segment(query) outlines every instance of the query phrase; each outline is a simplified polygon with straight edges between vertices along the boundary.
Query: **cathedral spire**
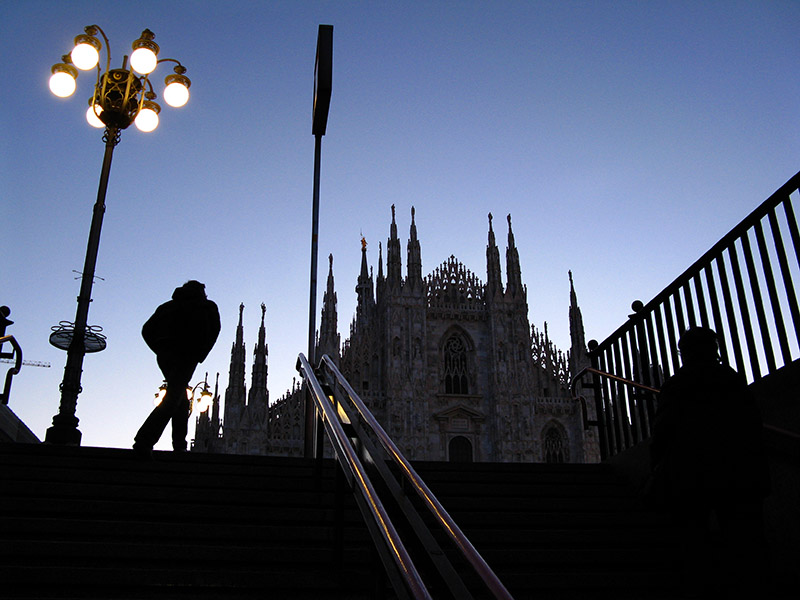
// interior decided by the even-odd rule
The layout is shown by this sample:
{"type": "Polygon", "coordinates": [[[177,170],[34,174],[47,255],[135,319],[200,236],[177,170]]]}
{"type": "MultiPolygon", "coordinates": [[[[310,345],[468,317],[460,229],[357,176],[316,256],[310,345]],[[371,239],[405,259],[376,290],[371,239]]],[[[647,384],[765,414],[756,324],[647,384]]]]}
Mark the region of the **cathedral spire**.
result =
{"type": "Polygon", "coordinates": [[[493,230],[492,223],[493,217],[491,212],[488,216],[489,223],[488,242],[486,250],[487,262],[487,285],[488,297],[491,298],[498,294],[502,293],[502,279],[499,252],[496,243],[495,234],[493,230]]]}
{"type": "Polygon", "coordinates": [[[335,291],[333,269],[333,255],[329,254],[329,271],[327,281],[327,288],[324,294],[321,319],[320,323],[319,346],[316,356],[320,357],[327,353],[338,365],[340,337],[338,333],[337,298],[335,291]]]}
{"type": "Polygon", "coordinates": [[[235,341],[232,346],[228,382],[228,386],[225,393],[224,412],[224,421],[226,425],[235,426],[239,421],[245,406],[246,398],[245,373],[245,362],[246,358],[243,327],[243,317],[244,303],[239,306],[239,318],[236,332],[235,341]]]}
{"type": "Polygon", "coordinates": [[[261,307],[262,312],[257,345],[254,349],[253,356],[253,364],[251,376],[252,380],[248,398],[248,406],[251,413],[261,418],[265,418],[267,409],[269,402],[267,383],[268,365],[267,367],[268,351],[266,340],[265,315],[266,311],[266,306],[262,302],[261,307]]]}
{"type": "Polygon", "coordinates": [[[411,212],[411,218],[410,235],[407,247],[408,261],[408,282],[413,290],[421,287],[422,277],[421,252],[419,242],[417,236],[417,230],[415,222],[415,209],[412,205],[411,212]]]}
{"type": "Polygon", "coordinates": [[[507,215],[508,227],[508,245],[506,254],[507,280],[507,286],[506,293],[512,297],[517,297],[522,295],[523,291],[518,251],[516,247],[511,222],[511,215],[507,215]]]}
{"type": "Polygon", "coordinates": [[[581,312],[579,307],[571,270],[569,271],[570,295],[569,317],[571,345],[570,352],[570,367],[571,375],[575,376],[579,370],[590,364],[587,354],[584,326],[581,312]]]}
{"type": "Polygon", "coordinates": [[[402,274],[401,271],[401,257],[400,242],[397,233],[397,226],[395,218],[395,205],[392,205],[392,222],[390,228],[390,236],[387,245],[387,283],[390,288],[401,285],[402,274]]]}
{"type": "Polygon", "coordinates": [[[360,273],[355,290],[357,294],[357,311],[361,318],[361,322],[365,324],[370,312],[370,308],[374,305],[373,284],[372,277],[369,273],[367,261],[367,243],[363,235],[361,240],[362,250],[362,256],[360,273]]]}

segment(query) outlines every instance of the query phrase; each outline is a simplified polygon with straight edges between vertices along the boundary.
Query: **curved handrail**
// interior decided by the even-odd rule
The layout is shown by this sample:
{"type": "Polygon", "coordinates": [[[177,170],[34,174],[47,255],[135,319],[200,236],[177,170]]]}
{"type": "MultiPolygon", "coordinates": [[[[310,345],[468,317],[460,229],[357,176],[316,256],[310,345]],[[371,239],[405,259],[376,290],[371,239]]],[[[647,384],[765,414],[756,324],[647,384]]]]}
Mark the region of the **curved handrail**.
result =
{"type": "Polygon", "coordinates": [[[324,416],[323,421],[342,467],[349,469],[352,482],[358,488],[368,507],[374,523],[378,526],[384,542],[390,551],[395,564],[414,598],[428,600],[432,599],[375,490],[367,475],[363,465],[350,444],[334,408],[328,399],[305,356],[301,353],[298,358],[297,368],[309,386],[317,408],[324,416]]]}
{"type": "Polygon", "coordinates": [[[0,348],[4,342],[8,342],[13,346],[16,359],[15,366],[10,368],[9,369],[6,374],[5,383],[3,390],[0,394],[0,404],[7,405],[9,401],[11,385],[13,376],[19,373],[23,362],[22,350],[19,344],[13,335],[7,335],[0,338],[0,348]]]}
{"type": "Polygon", "coordinates": [[[606,377],[621,383],[653,393],[660,393],[660,390],[631,380],[626,379],[616,375],[602,371],[592,367],[585,367],[572,378],[570,382],[570,392],[573,399],[577,399],[574,392],[574,384],[587,373],[591,373],[606,377]]]}
{"type": "Polygon", "coordinates": [[[365,423],[370,427],[388,454],[399,467],[418,495],[446,532],[450,538],[496,598],[508,600],[514,599],[493,571],[477,551],[455,522],[397,447],[344,377],[328,355],[324,355],[320,362],[333,373],[339,384],[343,387],[365,423]]]}

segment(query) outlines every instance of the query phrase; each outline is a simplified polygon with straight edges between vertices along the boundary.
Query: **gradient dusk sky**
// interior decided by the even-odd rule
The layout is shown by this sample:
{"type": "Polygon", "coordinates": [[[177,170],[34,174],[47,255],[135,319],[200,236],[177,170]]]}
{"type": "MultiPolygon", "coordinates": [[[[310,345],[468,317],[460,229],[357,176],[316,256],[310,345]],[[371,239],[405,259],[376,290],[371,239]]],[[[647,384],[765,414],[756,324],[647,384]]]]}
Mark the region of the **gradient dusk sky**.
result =
{"type": "MultiPolygon", "coordinates": [[[[103,327],[109,348],[86,357],[77,412],[85,446],[127,447],[149,411],[162,375],[140,335],[142,322],[188,278],[203,281],[222,314],[222,334],[192,382],[219,374],[223,395],[241,302],[249,364],[265,302],[271,400],[277,400],[291,384],[298,352],[306,352],[314,143],[310,120],[317,25],[334,25],[333,92],[322,156],[318,307],[322,298],[330,253],[334,258],[340,332],[344,341],[354,312],[362,233],[376,274],[379,241],[385,247],[394,203],[404,256],[413,205],[426,275],[453,254],[483,281],[489,211],[503,256],[510,212],[533,326],[547,327],[557,347],[568,350],[568,270],[572,270],[588,338],[604,339],[626,319],[633,299],[649,300],[800,168],[800,3],[792,1],[531,1],[457,2],[169,1],[111,2],[12,0],[0,4],[5,82],[1,89],[2,304],[11,307],[12,327],[27,360],[50,362],[51,368],[25,366],[13,382],[10,406],[42,440],[57,411],[66,353],[48,344],[51,325],[74,320],[79,281],[103,155],[102,131],[90,128],[83,119],[94,76],[81,73],[73,98],[57,99],[48,90],[50,71],[87,24],[100,24],[111,41],[112,67],[118,67],[144,28],[154,31],[163,57],[179,58],[192,82],[190,103],[179,110],[163,105],[159,129],[149,135],[130,127],[114,152],[89,322],[103,327]]],[[[152,77],[159,95],[170,69],[161,66],[152,77]]],[[[169,434],[156,447],[169,448],[169,434]]]]}

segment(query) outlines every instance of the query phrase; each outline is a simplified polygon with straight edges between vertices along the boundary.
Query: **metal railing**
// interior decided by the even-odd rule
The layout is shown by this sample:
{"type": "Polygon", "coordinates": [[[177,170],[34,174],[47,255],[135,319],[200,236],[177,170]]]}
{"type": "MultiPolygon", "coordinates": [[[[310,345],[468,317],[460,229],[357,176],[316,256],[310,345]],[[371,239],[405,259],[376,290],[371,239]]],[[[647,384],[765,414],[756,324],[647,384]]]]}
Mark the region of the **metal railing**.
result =
{"type": "MultiPolygon", "coordinates": [[[[719,336],[721,360],[746,376],[751,384],[800,358],[800,313],[794,280],[800,275],[800,235],[793,205],[797,203],[800,173],[797,173],[661,292],[646,304],[635,301],[630,319],[600,344],[589,346],[592,368],[656,389],[680,367],[677,340],[688,327],[700,325],[714,329],[719,336]]],[[[598,421],[605,421],[599,429],[602,457],[606,458],[649,437],[653,414],[652,399],[608,381],[597,381],[594,385],[598,421]]]]}
{"type": "Polygon", "coordinates": [[[425,558],[433,567],[453,598],[470,599],[477,593],[467,585],[450,562],[432,533],[432,529],[417,511],[406,489],[410,488],[433,517],[436,526],[444,532],[449,541],[477,575],[492,598],[513,600],[510,594],[381,426],[329,357],[324,355],[316,372],[301,353],[298,362],[298,369],[305,380],[337,458],[356,498],[396,593],[405,598],[432,598],[431,594],[409,554],[389,515],[401,513],[405,523],[413,532],[426,554],[425,558]],[[378,487],[390,495],[384,503],[376,492],[376,486],[369,477],[369,472],[378,475],[378,487]],[[387,501],[394,510],[387,510],[387,501]]]}
{"type": "Polygon", "coordinates": [[[0,404],[7,405],[9,401],[13,375],[19,374],[23,361],[22,349],[12,334],[0,337],[0,349],[5,342],[10,343],[13,349],[13,353],[1,353],[4,358],[9,358],[16,357],[13,367],[9,368],[6,374],[3,390],[0,394],[0,404]]]}

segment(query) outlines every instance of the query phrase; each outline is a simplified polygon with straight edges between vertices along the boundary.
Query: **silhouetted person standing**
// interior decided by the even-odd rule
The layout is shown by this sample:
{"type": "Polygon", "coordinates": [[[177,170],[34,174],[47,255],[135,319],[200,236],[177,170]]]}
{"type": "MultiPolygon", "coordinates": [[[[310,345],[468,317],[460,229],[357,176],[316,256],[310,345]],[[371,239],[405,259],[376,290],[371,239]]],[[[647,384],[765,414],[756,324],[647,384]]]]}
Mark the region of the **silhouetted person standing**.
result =
{"type": "Polygon", "coordinates": [[[174,451],[185,451],[190,403],[186,391],[197,364],[204,360],[216,342],[220,329],[220,319],[217,305],[206,297],[204,284],[197,281],[189,281],[182,286],[175,289],[171,300],[159,306],[142,328],[142,336],[149,347],[155,352],[158,364],[167,383],[166,393],[162,401],[150,414],[135,436],[134,450],[148,456],[169,422],[172,421],[172,443],[174,451]]]}
{"type": "Polygon", "coordinates": [[[769,477],[762,437],[762,421],[753,396],[744,377],[720,362],[717,334],[709,328],[695,327],[686,331],[678,343],[683,366],[663,386],[659,395],[652,439],[651,456],[657,490],[661,490],[663,503],[687,529],[685,560],[684,566],[691,583],[716,588],[727,585],[753,584],[757,573],[761,574],[766,551],[763,528],[762,503],[769,490],[769,477]],[[721,548],[709,547],[709,533],[712,514],[718,524],[721,548]],[[715,560],[725,567],[724,572],[713,575],[711,565],[715,560]]]}

